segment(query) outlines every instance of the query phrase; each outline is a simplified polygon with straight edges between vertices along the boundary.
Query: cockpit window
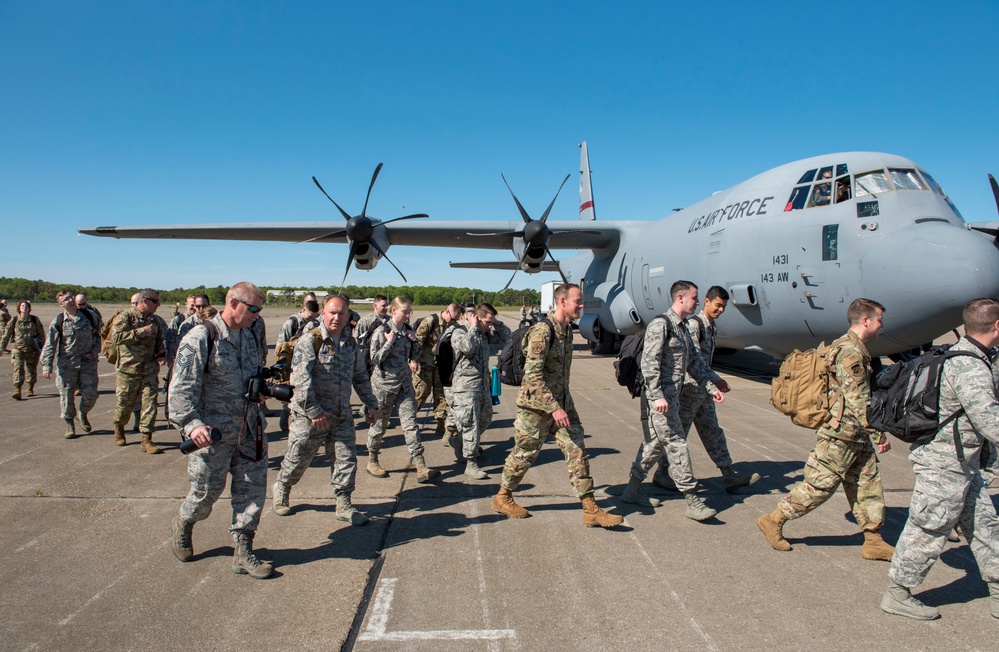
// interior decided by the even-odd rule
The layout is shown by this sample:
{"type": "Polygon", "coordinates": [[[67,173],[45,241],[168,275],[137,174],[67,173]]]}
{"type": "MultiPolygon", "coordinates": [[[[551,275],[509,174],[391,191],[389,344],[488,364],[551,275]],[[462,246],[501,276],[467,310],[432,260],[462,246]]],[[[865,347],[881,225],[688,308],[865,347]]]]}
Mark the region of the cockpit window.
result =
{"type": "Polygon", "coordinates": [[[833,175],[833,166],[822,167],[818,175],[818,180],[824,180],[831,179],[833,175]]]}
{"type": "Polygon", "coordinates": [[[889,168],[889,174],[896,187],[900,190],[926,190],[928,189],[914,169],[910,168],[889,168]]]}
{"type": "Polygon", "coordinates": [[[808,208],[829,205],[831,201],[831,192],[832,182],[826,182],[824,183],[816,183],[813,188],[808,205],[808,208]]]}
{"type": "Polygon", "coordinates": [[[835,199],[837,203],[851,198],[850,179],[847,164],[837,164],[809,170],[800,177],[785,206],[785,212],[806,208],[828,206],[833,202],[835,185],[835,199]],[[834,183],[833,178],[834,170],[839,178],[834,183]]]}
{"type": "Polygon", "coordinates": [[[848,174],[848,166],[845,164],[838,164],[836,167],[836,176],[839,177],[848,174]]]}
{"type": "Polygon", "coordinates": [[[810,183],[814,178],[817,170],[815,168],[804,173],[797,183],[798,184],[810,183]]]}
{"type": "Polygon", "coordinates": [[[794,188],[785,208],[785,212],[802,209],[804,207],[809,194],[809,185],[794,188]]]}
{"type": "Polygon", "coordinates": [[[921,171],[923,177],[926,181],[932,191],[942,196],[945,194],[942,189],[932,176],[925,171],[921,171]]]}
{"type": "Polygon", "coordinates": [[[849,174],[836,179],[835,192],[835,202],[838,203],[851,199],[851,187],[849,174]]]}
{"type": "Polygon", "coordinates": [[[855,197],[860,197],[888,192],[894,190],[883,168],[882,169],[872,171],[856,175],[855,180],[855,197]]]}

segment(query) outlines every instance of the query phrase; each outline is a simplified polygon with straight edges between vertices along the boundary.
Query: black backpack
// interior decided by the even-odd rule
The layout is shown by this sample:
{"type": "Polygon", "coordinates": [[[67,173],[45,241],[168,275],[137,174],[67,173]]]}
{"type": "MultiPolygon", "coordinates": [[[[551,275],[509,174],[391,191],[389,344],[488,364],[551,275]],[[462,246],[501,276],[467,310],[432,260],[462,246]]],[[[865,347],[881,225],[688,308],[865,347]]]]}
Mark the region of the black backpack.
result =
{"type": "MultiPolygon", "coordinates": [[[[640,396],[644,385],[644,379],[641,369],[641,361],[644,349],[644,344],[646,329],[644,328],[635,333],[623,339],[617,359],[614,363],[615,371],[615,377],[619,385],[626,387],[633,398],[640,396]]],[[[656,317],[663,318],[666,324],[667,340],[673,335],[673,328],[672,323],[664,313],[656,317]]]]}
{"type": "MultiPolygon", "coordinates": [[[[500,382],[512,386],[520,386],[523,380],[525,359],[523,345],[528,332],[536,324],[522,327],[513,332],[510,339],[499,354],[497,364],[500,382]]],[[[544,323],[550,331],[550,336],[554,338],[554,326],[547,318],[538,323],[544,323]]]]}
{"type": "Polygon", "coordinates": [[[461,356],[455,354],[451,340],[455,330],[458,329],[466,330],[457,324],[444,330],[434,346],[434,354],[437,370],[443,386],[450,387],[453,379],[453,375],[461,356]]]}
{"type": "Polygon", "coordinates": [[[908,361],[896,363],[879,374],[872,383],[872,399],[867,411],[868,425],[873,429],[889,433],[904,442],[916,445],[925,444],[932,440],[941,428],[955,419],[963,412],[963,407],[941,421],[939,411],[940,380],[944,362],[956,356],[969,356],[979,358],[975,353],[964,351],[952,351],[947,347],[938,347],[908,361]]]}

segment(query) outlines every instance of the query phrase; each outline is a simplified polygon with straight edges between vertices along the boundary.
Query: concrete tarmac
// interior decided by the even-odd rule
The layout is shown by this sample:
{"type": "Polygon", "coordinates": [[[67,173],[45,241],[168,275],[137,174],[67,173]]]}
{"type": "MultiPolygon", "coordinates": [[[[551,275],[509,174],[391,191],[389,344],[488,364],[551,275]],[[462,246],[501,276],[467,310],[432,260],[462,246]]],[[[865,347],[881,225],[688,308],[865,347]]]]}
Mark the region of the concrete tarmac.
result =
{"type": "MultiPolygon", "coordinates": [[[[608,531],[583,527],[560,450],[549,441],[515,497],[532,515],[525,520],[509,520],[490,509],[504,459],[512,446],[515,388],[505,387],[480,460],[491,479],[466,482],[449,449],[442,446],[426,407],[420,412],[429,463],[443,472],[437,484],[417,485],[398,426],[388,432],[382,460],[391,477],[376,479],[364,473],[366,428],[358,429],[359,467],[354,503],[373,519],[362,528],[336,521],[327,461],[319,455],[291,495],[292,515],[280,518],[271,511],[270,488],[287,445],[274,417],[269,420],[270,473],[267,502],[255,543],[258,556],[276,564],[275,576],[263,581],[231,573],[230,501],[225,493],[210,518],[194,527],[195,559],[183,564],[171,554],[169,525],[189,487],[178,435],[161,418],[155,440],[167,453],[154,456],[140,453],[136,433],[122,449],[112,444],[110,417],[114,404],[114,369],[101,360],[101,396],[91,416],[94,433],[65,441],[53,380],[40,379],[34,399],[13,401],[6,357],[0,390],[0,650],[547,650],[974,650],[995,649],[999,622],[989,615],[987,589],[966,543],[949,544],[917,595],[944,614],[939,621],[921,622],[884,614],[878,605],[887,583],[887,564],[860,558],[861,537],[841,493],[813,513],[784,527],[795,550],[785,554],[772,550],[754,524],[798,479],[815,438],[769,406],[769,378],[776,370],[765,358],[742,353],[718,358],[732,390],[718,410],[738,471],[760,473],[764,478],[742,495],[729,495],[693,432],[690,450],[702,497],[719,515],[704,524],[685,518],[683,500],[646,485],[665,504],[655,511],[622,504],[618,498],[641,440],[637,403],[614,381],[612,359],[588,354],[577,339],[571,386],[584,426],[600,505],[626,517],[624,526],[608,531]]],[[[885,538],[894,543],[906,519],[913,477],[904,445],[897,445],[880,460],[887,507],[885,538]]],[[[291,309],[264,309],[271,342],[291,309]]],[[[57,307],[37,306],[36,312],[47,326],[57,307]]],[[[517,314],[501,316],[515,328],[517,314]]]]}

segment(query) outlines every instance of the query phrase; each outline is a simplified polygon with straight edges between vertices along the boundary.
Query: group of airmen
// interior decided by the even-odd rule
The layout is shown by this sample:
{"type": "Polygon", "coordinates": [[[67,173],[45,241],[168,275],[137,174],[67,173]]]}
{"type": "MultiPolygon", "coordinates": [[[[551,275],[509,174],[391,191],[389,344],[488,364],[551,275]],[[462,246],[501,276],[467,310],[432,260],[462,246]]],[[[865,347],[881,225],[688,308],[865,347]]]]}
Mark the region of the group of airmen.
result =
{"type": "MultiPolygon", "coordinates": [[[[117,351],[117,400],[113,418],[115,443],[125,444],[123,428],[141,395],[142,451],[161,452],[152,442],[159,366],[168,365],[168,421],[197,449],[189,457],[190,490],[171,524],[173,554],[183,562],[193,559],[192,527],[209,515],[231,475],[235,572],[263,579],[273,573],[273,565],[254,556],[252,544],[267,493],[267,461],[264,406],[268,391],[257,393],[267,358],[266,336],[259,316],[265,297],[258,287],[245,281],[230,288],[220,313],[201,295],[188,297],[187,310],[168,326],[155,315],[160,295],[149,289],[134,295],[132,308],[112,317],[110,329],[84,296],[61,291],[57,297],[63,309],[45,332],[25,301],[11,320],[0,301],[1,352],[13,344],[15,394],[32,396],[38,359],[47,378],[54,367],[69,438],[77,417],[87,433],[92,429],[86,416],[96,400],[96,367],[105,329],[117,351]]],[[[360,317],[342,295],[328,295],[321,307],[313,294],[282,328],[277,349],[293,392],[287,406],[288,447],[273,487],[272,510],[281,517],[292,514],[289,497],[322,444],[329,458],[338,520],[361,526],[369,519],[350,502],[356,479],[356,432],[351,390],[359,397],[368,428],[366,473],[378,479],[389,476],[378,460],[391,414],[397,411],[418,483],[432,482],[440,474],[426,463],[416,414],[429,397],[437,433],[454,452],[469,482],[489,479],[478,463],[482,435],[492,422],[490,356],[512,336],[490,304],[450,305],[411,326],[412,302],[376,295],[370,314],[360,317]],[[450,342],[455,362],[451,373],[436,367],[439,343],[450,342]]],[[[884,307],[874,300],[856,299],[847,310],[848,332],[832,344],[830,379],[840,393],[804,467],[804,479],[756,522],[774,551],[791,551],[782,527],[826,502],[841,484],[864,538],[863,559],[889,561],[889,585],[880,606],[886,612],[918,619],[937,619],[940,613],[912,596],[951,537],[965,535],[989,589],[991,614],[999,619],[999,520],[986,487],[999,471],[996,449],[999,438],[999,300],[972,300],[964,310],[965,334],[952,349],[972,353],[946,360],[941,378],[940,412],[955,415],[930,443],[913,448],[910,457],[917,477],[907,521],[895,548],[883,540],[884,500],[876,455],[891,449],[885,434],[870,428],[865,415],[871,394],[872,362],[866,346],[883,330],[884,307]]],[[[654,466],[653,485],[684,494],[687,518],[704,522],[717,514],[697,496],[686,433],[694,425],[728,492],[736,492],[760,480],[758,473],[736,473],[715,409],[731,388],[711,367],[719,319],[730,297],[722,287],[710,287],[700,313],[697,285],[679,280],[670,287],[671,308],[648,323],[641,355],[643,437],[620,500],[652,509],[662,504],[644,493],[643,483],[654,466]]],[[[569,388],[573,346],[572,323],[583,311],[579,286],[567,282],[555,289],[552,310],[523,334],[524,375],[516,400],[514,446],[506,459],[492,509],[513,519],[530,515],[513,496],[546,440],[552,435],[565,456],[570,482],[582,506],[584,526],[614,528],[624,519],[597,506],[582,425],[569,388]]]]}

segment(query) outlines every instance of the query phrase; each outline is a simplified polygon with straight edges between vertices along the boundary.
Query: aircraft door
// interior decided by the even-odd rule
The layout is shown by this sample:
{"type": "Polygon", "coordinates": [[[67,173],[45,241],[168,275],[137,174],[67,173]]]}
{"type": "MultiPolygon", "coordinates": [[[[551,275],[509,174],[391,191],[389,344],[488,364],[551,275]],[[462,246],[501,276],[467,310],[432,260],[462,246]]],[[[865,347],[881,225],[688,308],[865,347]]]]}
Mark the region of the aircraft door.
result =
{"type": "Polygon", "coordinates": [[[802,249],[792,282],[797,284],[797,293],[799,301],[806,310],[805,317],[806,321],[811,320],[814,326],[816,319],[823,320],[830,318],[824,315],[820,317],[815,313],[819,311],[834,310],[844,302],[844,293],[841,281],[841,264],[839,260],[839,224],[830,224],[826,225],[801,227],[801,241],[808,244],[802,249]]]}
{"type": "Polygon", "coordinates": [[[655,309],[652,298],[650,284],[650,267],[647,263],[642,266],[641,282],[642,286],[642,291],[646,306],[650,311],[655,309]]]}

